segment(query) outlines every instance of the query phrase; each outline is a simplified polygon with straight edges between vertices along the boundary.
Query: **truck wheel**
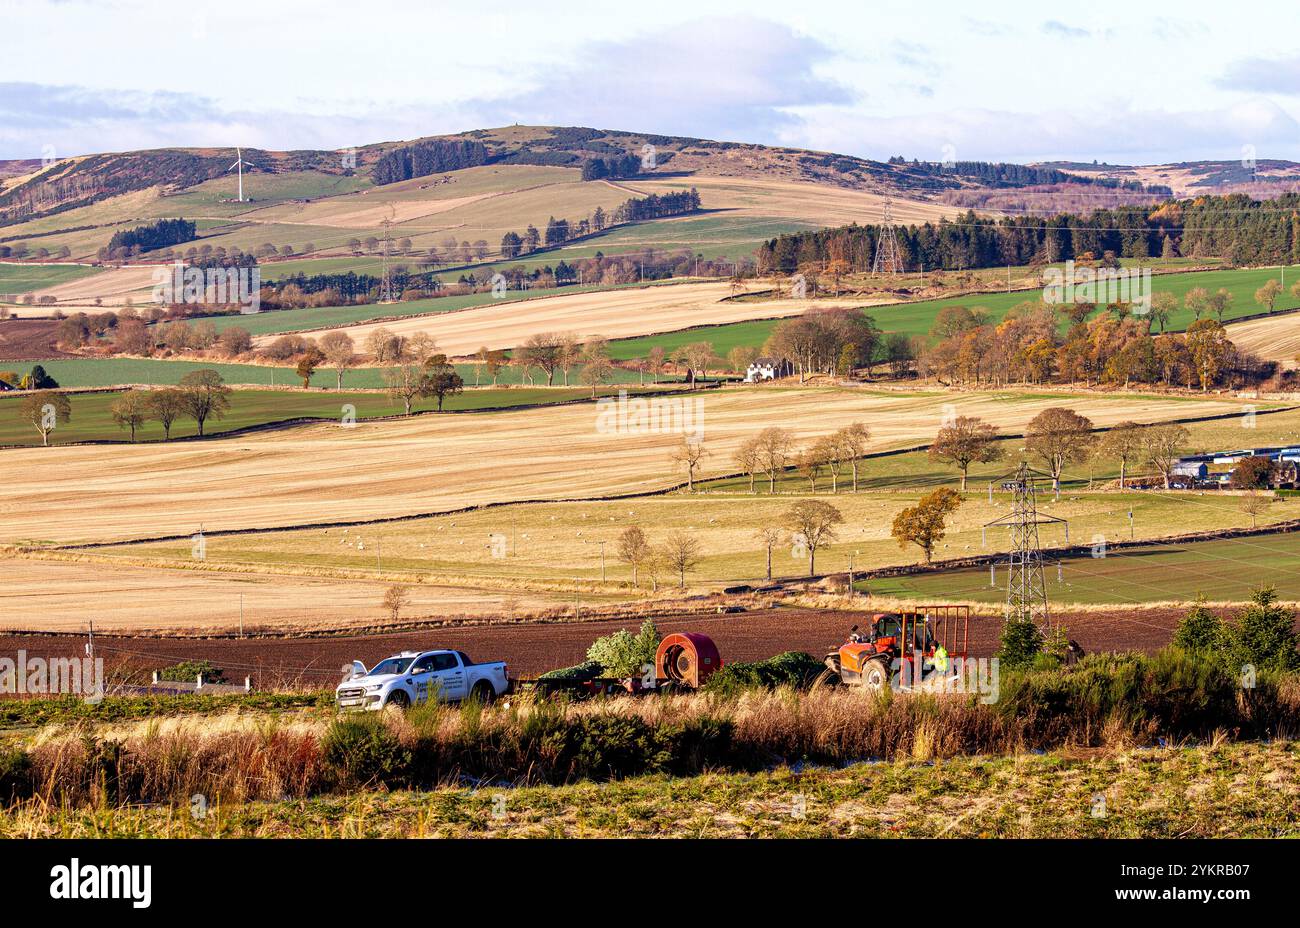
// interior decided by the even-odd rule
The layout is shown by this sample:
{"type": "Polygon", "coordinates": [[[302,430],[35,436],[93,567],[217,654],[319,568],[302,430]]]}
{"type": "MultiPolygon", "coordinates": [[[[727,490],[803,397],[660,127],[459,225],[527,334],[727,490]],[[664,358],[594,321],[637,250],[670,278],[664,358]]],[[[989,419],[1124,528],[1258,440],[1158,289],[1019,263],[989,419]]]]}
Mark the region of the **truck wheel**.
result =
{"type": "Polygon", "coordinates": [[[873,660],[868,662],[862,671],[861,682],[864,687],[871,690],[879,690],[889,686],[890,678],[889,670],[886,664],[880,660],[873,660]]]}
{"type": "Polygon", "coordinates": [[[409,708],[410,702],[408,694],[402,690],[394,690],[389,696],[385,704],[404,711],[409,708]]]}
{"type": "Polygon", "coordinates": [[[484,706],[491,704],[495,697],[495,692],[491,684],[484,680],[479,680],[473,687],[470,694],[470,699],[475,701],[484,706]]]}

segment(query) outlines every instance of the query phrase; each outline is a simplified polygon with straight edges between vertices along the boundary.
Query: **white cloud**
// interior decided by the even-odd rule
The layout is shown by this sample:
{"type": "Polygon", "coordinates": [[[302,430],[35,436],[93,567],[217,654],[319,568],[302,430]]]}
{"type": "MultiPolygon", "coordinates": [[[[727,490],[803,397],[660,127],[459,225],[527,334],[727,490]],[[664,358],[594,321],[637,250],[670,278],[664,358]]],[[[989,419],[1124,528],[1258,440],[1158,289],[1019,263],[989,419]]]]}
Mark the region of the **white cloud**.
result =
{"type": "Polygon", "coordinates": [[[1290,95],[1300,95],[1300,55],[1274,59],[1258,58],[1241,59],[1230,64],[1222,77],[1217,80],[1218,85],[1227,89],[1257,92],[1269,92],[1290,95]]]}
{"type": "MultiPolygon", "coordinates": [[[[794,108],[852,103],[852,91],[819,73],[819,66],[835,55],[825,44],[772,21],[743,16],[725,19],[702,19],[619,41],[601,41],[578,47],[563,65],[526,69],[517,82],[528,88],[510,95],[473,98],[457,102],[401,103],[379,106],[369,100],[323,102],[289,111],[233,110],[200,95],[0,83],[0,157],[36,157],[46,143],[68,153],[170,146],[236,145],[270,148],[324,148],[515,123],[580,125],[739,140],[770,141],[798,123],[794,108]],[[343,115],[314,116],[313,110],[343,115]]],[[[920,56],[925,50],[913,45],[905,53],[920,56]]]]}
{"type": "Polygon", "coordinates": [[[947,144],[953,146],[959,159],[1017,162],[1068,159],[1142,163],[1238,157],[1243,144],[1253,144],[1261,157],[1300,158],[1300,125],[1285,110],[1262,98],[1215,110],[1169,112],[1158,110],[1122,110],[1111,108],[1073,109],[1036,113],[974,108],[905,116],[863,116],[832,107],[808,113],[801,128],[784,136],[785,143],[880,158],[899,153],[937,161],[947,144]]]}

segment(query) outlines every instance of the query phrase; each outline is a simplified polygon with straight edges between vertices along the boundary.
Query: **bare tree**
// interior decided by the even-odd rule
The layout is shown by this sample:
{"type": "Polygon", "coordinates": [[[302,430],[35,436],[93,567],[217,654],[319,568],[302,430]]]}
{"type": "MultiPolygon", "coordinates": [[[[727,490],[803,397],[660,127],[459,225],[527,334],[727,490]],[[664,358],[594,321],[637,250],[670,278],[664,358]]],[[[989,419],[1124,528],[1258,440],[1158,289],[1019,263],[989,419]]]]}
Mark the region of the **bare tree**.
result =
{"type": "Polygon", "coordinates": [[[1267,511],[1272,501],[1271,497],[1265,494],[1257,492],[1251,492],[1241,498],[1240,506],[1243,512],[1250,516],[1252,530],[1257,524],[1257,517],[1267,511]]]}
{"type": "Polygon", "coordinates": [[[406,341],[406,350],[410,357],[418,364],[424,366],[428,364],[430,360],[439,354],[436,340],[426,332],[418,332],[406,341]]]}
{"type": "Polygon", "coordinates": [[[835,434],[822,437],[815,442],[811,450],[812,455],[829,471],[832,481],[832,494],[838,493],[838,479],[844,462],[843,455],[843,449],[835,434]]]}
{"type": "Polygon", "coordinates": [[[784,534],[778,527],[770,526],[756,530],[754,537],[765,547],[766,561],[766,580],[772,581],[772,553],[775,547],[781,543],[784,534]]]}
{"type": "Polygon", "coordinates": [[[366,340],[366,349],[376,364],[382,365],[403,360],[407,352],[405,339],[386,328],[381,327],[372,331],[366,340]]]}
{"type": "Polygon", "coordinates": [[[565,337],[554,333],[538,333],[529,337],[516,352],[523,363],[537,366],[546,374],[548,387],[553,385],[555,373],[560,366],[565,350],[565,337]]]}
{"type": "Polygon", "coordinates": [[[782,519],[784,525],[796,542],[804,547],[808,554],[809,576],[815,575],[815,553],[837,538],[835,526],[844,522],[843,514],[831,504],[818,500],[800,500],[783,513],[782,519]]]}
{"type": "Polygon", "coordinates": [[[684,469],[688,479],[688,492],[693,492],[695,475],[702,460],[707,454],[702,441],[683,438],[681,444],[676,448],[671,457],[676,469],[684,469]]]}
{"type": "Polygon", "coordinates": [[[817,489],[817,481],[824,466],[825,462],[822,456],[823,449],[817,444],[802,450],[796,455],[795,464],[797,470],[809,483],[811,492],[815,493],[817,489]]]}
{"type": "Polygon", "coordinates": [[[212,369],[199,369],[186,374],[180,380],[179,387],[183,400],[183,408],[188,415],[196,420],[198,435],[203,437],[205,422],[210,418],[221,419],[231,404],[230,396],[232,391],[225,383],[219,372],[212,369]]]}
{"type": "Polygon", "coordinates": [[[613,365],[608,356],[608,343],[606,339],[597,337],[590,340],[584,347],[581,353],[581,361],[583,365],[581,376],[583,383],[591,388],[593,399],[596,394],[597,388],[606,382],[613,373],[613,365]]]}
{"type": "Polygon", "coordinates": [[[400,584],[393,584],[386,588],[382,601],[382,607],[389,614],[391,621],[395,623],[399,620],[401,612],[409,603],[409,593],[406,587],[400,584]]]}
{"type": "Polygon", "coordinates": [[[137,430],[145,424],[150,417],[148,399],[148,394],[141,390],[128,390],[110,405],[110,414],[114,421],[122,428],[129,428],[132,442],[135,442],[137,430]]]}
{"type": "Polygon", "coordinates": [[[864,454],[870,435],[868,428],[862,423],[855,422],[837,431],[834,435],[834,439],[838,446],[840,458],[850,464],[852,476],[852,489],[855,493],[858,488],[858,474],[860,460],[864,454]]]}
{"type": "Polygon", "coordinates": [[[755,480],[756,474],[760,468],[759,461],[759,453],[757,439],[752,438],[742,441],[733,454],[732,459],[736,466],[749,477],[749,491],[753,494],[755,487],[755,480]]]}
{"type": "Polygon", "coordinates": [[[322,335],[318,342],[318,346],[329,366],[335,370],[336,376],[336,389],[341,390],[345,371],[355,364],[357,358],[353,339],[345,332],[338,330],[333,330],[322,335]]]}
{"type": "Polygon", "coordinates": [[[1164,489],[1170,489],[1173,470],[1179,459],[1182,449],[1190,438],[1190,432],[1181,425],[1174,423],[1148,426],[1144,430],[1144,448],[1143,457],[1162,477],[1164,489]]]}
{"type": "Polygon", "coordinates": [[[22,419],[33,425],[41,436],[43,446],[48,446],[48,438],[59,422],[67,422],[71,417],[71,404],[67,395],[60,392],[44,390],[26,394],[20,402],[20,412],[22,419]]]}
{"type": "Polygon", "coordinates": [[[423,367],[413,363],[405,363],[385,371],[383,375],[389,399],[395,402],[400,400],[404,405],[405,414],[410,416],[414,400],[422,395],[425,388],[423,367]]]}
{"type": "Polygon", "coordinates": [[[1121,490],[1125,488],[1129,465],[1140,460],[1146,450],[1147,442],[1144,425],[1131,421],[1124,421],[1114,426],[1104,434],[1098,444],[1098,454],[1118,459],[1120,463],[1119,486],[1121,490]]]}
{"type": "Polygon", "coordinates": [[[756,438],[759,468],[769,477],[769,493],[775,493],[775,480],[785,469],[790,459],[793,440],[793,434],[785,429],[777,427],[769,427],[760,432],[756,438]]]}
{"type": "Polygon", "coordinates": [[[665,349],[661,346],[653,346],[648,353],[647,360],[655,383],[658,383],[659,376],[663,371],[666,355],[665,349]]]}
{"type": "Polygon", "coordinates": [[[660,549],[665,567],[678,575],[680,589],[685,587],[685,574],[698,565],[700,557],[700,546],[698,540],[679,531],[670,534],[660,549]]]}
{"type": "Polygon", "coordinates": [[[639,572],[641,567],[651,555],[652,549],[642,529],[636,526],[629,526],[620,534],[617,544],[617,557],[632,568],[634,587],[639,587],[639,572]]]}
{"type": "MultiPolygon", "coordinates": [[[[698,379],[705,379],[709,368],[715,356],[713,345],[709,342],[698,342],[687,345],[683,350],[682,355],[694,374],[698,371],[698,379]]],[[[693,376],[690,381],[693,390],[697,377],[693,376]]]]}
{"type": "Polygon", "coordinates": [[[574,333],[565,333],[556,336],[559,342],[556,361],[563,373],[563,382],[565,386],[569,386],[569,376],[571,369],[583,359],[584,349],[574,333]]]}
{"type": "Polygon", "coordinates": [[[159,422],[164,430],[164,442],[170,439],[170,430],[175,420],[184,413],[185,404],[184,397],[179,389],[171,388],[151,391],[148,398],[148,407],[152,418],[159,422]]]}

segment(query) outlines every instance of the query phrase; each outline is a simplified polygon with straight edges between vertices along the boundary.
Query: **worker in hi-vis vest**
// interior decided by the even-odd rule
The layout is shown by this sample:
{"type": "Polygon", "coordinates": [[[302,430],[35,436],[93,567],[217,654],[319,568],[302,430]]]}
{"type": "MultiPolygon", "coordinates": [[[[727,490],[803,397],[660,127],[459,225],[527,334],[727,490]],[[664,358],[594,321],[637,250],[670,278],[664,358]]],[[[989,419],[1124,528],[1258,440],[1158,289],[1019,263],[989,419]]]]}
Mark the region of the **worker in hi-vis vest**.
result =
{"type": "Polygon", "coordinates": [[[942,674],[946,674],[948,667],[948,653],[942,643],[937,643],[933,657],[932,662],[933,669],[942,674]]]}

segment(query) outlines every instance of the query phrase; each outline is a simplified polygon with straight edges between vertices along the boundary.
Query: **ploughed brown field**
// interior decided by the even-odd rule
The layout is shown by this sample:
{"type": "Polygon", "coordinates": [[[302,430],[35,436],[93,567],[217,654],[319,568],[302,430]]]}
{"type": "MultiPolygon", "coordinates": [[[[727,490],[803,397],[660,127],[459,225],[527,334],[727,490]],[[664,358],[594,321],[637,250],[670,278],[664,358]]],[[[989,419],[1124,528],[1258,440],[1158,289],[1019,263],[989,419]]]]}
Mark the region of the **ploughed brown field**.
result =
{"type": "MultiPolygon", "coordinates": [[[[470,625],[357,636],[195,639],[96,636],[96,646],[109,668],[124,661],[139,669],[157,669],[182,660],[210,659],[233,681],[252,676],[254,686],[299,685],[331,688],[339,677],[339,668],[357,658],[371,667],[378,659],[402,650],[449,648],[463,650],[477,661],[506,660],[511,676],[529,678],[550,669],[581,663],[592,640],[621,628],[636,631],[639,619],[470,625]]],[[[794,649],[820,656],[843,642],[851,625],[864,622],[864,612],[777,608],[740,613],[655,618],[661,633],[696,631],[711,635],[725,661],[753,661],[794,649]]],[[[1167,644],[1183,611],[1174,609],[1121,610],[1061,615],[1070,635],[1089,652],[1133,649],[1151,652],[1167,644]]],[[[22,648],[31,657],[82,656],[85,636],[2,635],[0,653],[12,655],[22,648]]],[[[995,652],[1001,623],[998,617],[971,618],[971,656],[990,656],[995,652]]]]}
{"type": "Polygon", "coordinates": [[[0,361],[46,359],[57,357],[72,357],[68,353],[58,349],[55,344],[57,324],[53,319],[26,318],[14,318],[0,322],[0,361]]]}
{"type": "Polygon", "coordinates": [[[1135,394],[1073,396],[1003,393],[888,393],[858,389],[734,388],[674,398],[658,429],[646,435],[593,404],[464,415],[424,415],[398,421],[358,422],[352,427],[329,424],[201,441],[121,445],[15,449],[4,452],[5,478],[0,484],[0,542],[60,543],[122,541],[208,532],[369,521],[513,501],[579,499],[656,491],[684,481],[669,460],[687,432],[698,428],[708,454],[699,477],[736,471],[730,457],[740,442],[768,426],[788,428],[802,442],[860,420],[871,429],[870,452],[928,443],[948,415],[979,416],[1009,433],[1019,433],[1033,416],[1051,406],[1071,406],[1103,427],[1127,419],[1148,422],[1237,412],[1241,404],[1229,399],[1180,400],[1135,394]]]}

